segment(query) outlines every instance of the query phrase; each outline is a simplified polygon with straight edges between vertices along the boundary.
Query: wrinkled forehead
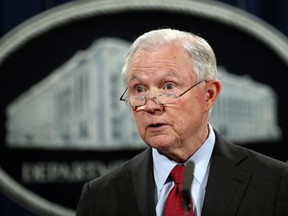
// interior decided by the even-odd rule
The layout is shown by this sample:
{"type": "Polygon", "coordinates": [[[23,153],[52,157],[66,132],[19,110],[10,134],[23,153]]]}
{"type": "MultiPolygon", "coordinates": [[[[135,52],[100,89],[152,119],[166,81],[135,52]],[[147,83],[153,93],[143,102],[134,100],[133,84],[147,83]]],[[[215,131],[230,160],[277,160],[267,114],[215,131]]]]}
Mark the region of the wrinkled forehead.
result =
{"type": "Polygon", "coordinates": [[[135,82],[150,82],[153,80],[160,80],[158,81],[165,80],[179,80],[183,79],[183,78],[180,73],[176,72],[177,71],[166,70],[162,69],[164,70],[154,71],[150,70],[146,72],[141,73],[131,73],[129,77],[128,75],[128,83],[135,82]]]}

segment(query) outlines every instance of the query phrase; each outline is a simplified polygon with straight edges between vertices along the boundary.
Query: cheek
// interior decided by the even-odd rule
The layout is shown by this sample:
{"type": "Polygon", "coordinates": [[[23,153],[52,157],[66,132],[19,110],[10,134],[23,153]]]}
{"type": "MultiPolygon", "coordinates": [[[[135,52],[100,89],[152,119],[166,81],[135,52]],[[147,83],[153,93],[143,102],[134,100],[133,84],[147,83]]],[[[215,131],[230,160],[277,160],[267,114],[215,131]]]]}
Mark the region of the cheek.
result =
{"type": "Polygon", "coordinates": [[[200,91],[197,95],[196,93],[193,99],[192,97],[191,99],[186,101],[186,103],[187,104],[181,105],[186,107],[185,110],[191,116],[199,115],[201,113],[205,112],[205,99],[203,95],[200,91]]]}
{"type": "Polygon", "coordinates": [[[178,135],[182,137],[187,131],[191,130],[191,125],[193,125],[193,120],[194,122],[193,114],[189,112],[181,112],[180,109],[177,115],[175,115],[174,128],[174,129],[178,135]]]}
{"type": "Polygon", "coordinates": [[[186,130],[190,130],[193,125],[194,124],[198,122],[196,121],[201,121],[203,114],[204,111],[201,104],[202,103],[201,99],[199,100],[196,98],[188,100],[187,100],[184,102],[179,103],[179,108],[174,116],[176,120],[175,123],[176,127],[180,129],[180,127],[183,131],[186,130]]]}

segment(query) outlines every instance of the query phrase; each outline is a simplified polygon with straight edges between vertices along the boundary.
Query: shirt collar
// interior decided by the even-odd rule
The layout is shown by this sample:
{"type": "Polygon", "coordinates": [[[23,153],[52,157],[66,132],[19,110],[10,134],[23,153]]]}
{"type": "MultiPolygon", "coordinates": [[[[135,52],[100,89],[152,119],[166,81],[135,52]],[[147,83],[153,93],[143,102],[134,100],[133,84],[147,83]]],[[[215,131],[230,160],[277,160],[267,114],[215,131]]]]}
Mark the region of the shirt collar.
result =
{"type": "MultiPolygon", "coordinates": [[[[204,143],[201,146],[188,160],[190,160],[194,162],[194,178],[201,184],[202,184],[205,177],[205,175],[209,166],[209,163],[213,149],[215,141],[215,134],[211,125],[209,123],[209,130],[210,132],[208,137],[204,143]]],[[[177,163],[174,161],[169,159],[165,156],[159,153],[156,149],[152,148],[153,165],[153,169],[155,181],[158,191],[160,191],[165,183],[171,171],[177,163]]]]}

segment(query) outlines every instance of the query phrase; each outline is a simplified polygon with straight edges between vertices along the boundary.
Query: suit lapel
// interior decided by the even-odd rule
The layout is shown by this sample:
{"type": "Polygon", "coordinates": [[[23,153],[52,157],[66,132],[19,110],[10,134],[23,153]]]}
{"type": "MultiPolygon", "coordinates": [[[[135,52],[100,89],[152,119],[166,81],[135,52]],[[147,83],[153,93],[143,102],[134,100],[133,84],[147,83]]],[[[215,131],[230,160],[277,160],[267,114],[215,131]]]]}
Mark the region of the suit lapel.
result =
{"type": "Polygon", "coordinates": [[[133,189],[135,192],[136,205],[138,206],[139,211],[140,215],[147,216],[147,215],[152,216],[156,216],[154,198],[154,190],[155,186],[154,182],[153,171],[152,154],[150,148],[149,148],[143,152],[137,159],[132,161],[131,172],[131,176],[133,185],[133,189]]]}
{"type": "Polygon", "coordinates": [[[211,159],[211,165],[210,170],[202,212],[202,216],[215,215],[227,216],[231,216],[236,215],[238,209],[241,203],[241,200],[251,179],[251,174],[241,171],[238,167],[239,164],[247,158],[247,155],[240,153],[233,150],[232,144],[228,143],[223,145],[225,141],[220,137],[216,134],[217,140],[213,152],[211,159]]]}
{"type": "MultiPolygon", "coordinates": [[[[211,159],[211,165],[202,212],[202,216],[218,215],[225,216],[232,216],[236,214],[246,190],[252,176],[251,174],[243,171],[238,168],[238,165],[245,160],[248,156],[243,153],[239,153],[239,151],[234,151],[233,144],[228,143],[215,132],[216,136],[216,142],[211,159]]],[[[136,204],[140,216],[156,216],[154,198],[154,192],[155,186],[153,174],[153,168],[151,148],[147,148],[143,153],[139,155],[130,162],[130,177],[132,181],[131,189],[135,195],[135,199],[130,202],[136,204]]]]}

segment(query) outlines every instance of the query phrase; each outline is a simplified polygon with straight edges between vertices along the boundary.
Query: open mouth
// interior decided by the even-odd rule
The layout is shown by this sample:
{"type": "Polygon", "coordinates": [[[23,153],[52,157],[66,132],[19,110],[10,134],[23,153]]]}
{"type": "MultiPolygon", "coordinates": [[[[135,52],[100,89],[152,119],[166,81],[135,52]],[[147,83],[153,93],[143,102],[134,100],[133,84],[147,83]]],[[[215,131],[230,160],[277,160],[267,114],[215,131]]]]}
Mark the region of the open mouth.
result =
{"type": "Polygon", "coordinates": [[[164,125],[162,124],[158,123],[160,124],[151,124],[147,127],[156,128],[164,125]]]}

